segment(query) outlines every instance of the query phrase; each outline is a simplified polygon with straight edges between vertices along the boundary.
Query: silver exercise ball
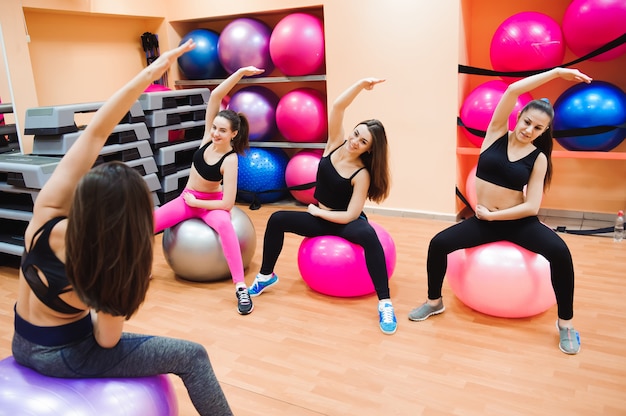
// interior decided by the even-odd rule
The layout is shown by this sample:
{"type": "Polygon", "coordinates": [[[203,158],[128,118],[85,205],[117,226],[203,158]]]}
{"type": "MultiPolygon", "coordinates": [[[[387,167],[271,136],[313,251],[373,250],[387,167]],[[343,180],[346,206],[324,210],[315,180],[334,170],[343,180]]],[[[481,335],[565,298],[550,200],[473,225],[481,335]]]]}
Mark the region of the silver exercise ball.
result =
{"type": "MultiPolygon", "coordinates": [[[[217,234],[214,230],[200,219],[193,218],[184,221],[171,228],[165,229],[162,240],[162,245],[165,259],[177,276],[187,280],[202,282],[207,282],[223,280],[231,278],[231,274],[222,250],[221,243],[217,234]]],[[[256,248],[256,234],[254,226],[245,212],[235,206],[231,211],[231,220],[239,241],[244,268],[248,267],[256,248]]]]}

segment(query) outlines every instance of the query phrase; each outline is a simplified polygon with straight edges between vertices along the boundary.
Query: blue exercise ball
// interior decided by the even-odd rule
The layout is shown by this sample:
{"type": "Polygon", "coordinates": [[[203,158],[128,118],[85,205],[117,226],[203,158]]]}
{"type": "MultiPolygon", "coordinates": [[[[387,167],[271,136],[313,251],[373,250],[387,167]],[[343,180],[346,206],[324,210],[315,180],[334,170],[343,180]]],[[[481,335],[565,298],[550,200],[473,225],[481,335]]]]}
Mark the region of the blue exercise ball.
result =
{"type": "Polygon", "coordinates": [[[285,173],[289,158],[287,154],[282,149],[276,148],[251,148],[243,154],[238,156],[238,195],[239,199],[245,202],[253,202],[255,195],[258,202],[263,203],[276,202],[289,196],[289,192],[286,188],[285,173]]]}
{"type": "MultiPolygon", "coordinates": [[[[602,81],[594,81],[590,84],[580,83],[566,90],[557,100],[554,105],[555,115],[553,126],[555,131],[606,126],[619,126],[626,123],[626,94],[618,87],[608,82],[602,81]]],[[[582,151],[609,151],[618,146],[626,137],[626,128],[617,128],[607,132],[582,136],[556,137],[557,142],[567,150],[582,151]]]]}
{"type": "Polygon", "coordinates": [[[196,44],[194,49],[184,54],[178,58],[178,65],[185,77],[191,80],[218,78],[224,77],[226,72],[219,60],[218,49],[219,34],[211,30],[205,29],[194,29],[183,37],[179,45],[185,43],[188,39],[193,39],[196,44]]]}

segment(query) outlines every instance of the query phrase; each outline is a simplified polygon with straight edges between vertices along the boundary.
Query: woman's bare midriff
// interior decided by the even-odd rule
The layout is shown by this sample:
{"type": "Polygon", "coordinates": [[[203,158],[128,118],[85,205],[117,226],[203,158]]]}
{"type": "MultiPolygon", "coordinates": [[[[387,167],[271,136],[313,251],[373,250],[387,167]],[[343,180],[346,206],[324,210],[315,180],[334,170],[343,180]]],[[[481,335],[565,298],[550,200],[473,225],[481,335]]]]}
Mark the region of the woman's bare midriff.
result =
{"type": "Polygon", "coordinates": [[[514,207],[524,202],[524,195],[522,191],[513,190],[476,178],[476,185],[477,203],[485,207],[492,212],[514,207]]]}

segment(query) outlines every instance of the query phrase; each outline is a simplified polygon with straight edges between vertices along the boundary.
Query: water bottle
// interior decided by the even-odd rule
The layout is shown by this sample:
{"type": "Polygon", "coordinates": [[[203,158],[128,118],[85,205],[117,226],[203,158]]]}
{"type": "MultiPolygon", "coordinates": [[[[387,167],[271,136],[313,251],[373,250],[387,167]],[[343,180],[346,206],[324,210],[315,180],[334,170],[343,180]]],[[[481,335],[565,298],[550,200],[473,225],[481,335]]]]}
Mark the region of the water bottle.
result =
{"type": "Polygon", "coordinates": [[[618,213],[615,224],[614,229],[614,241],[619,242],[621,242],[624,238],[624,213],[621,209],[618,213]]]}

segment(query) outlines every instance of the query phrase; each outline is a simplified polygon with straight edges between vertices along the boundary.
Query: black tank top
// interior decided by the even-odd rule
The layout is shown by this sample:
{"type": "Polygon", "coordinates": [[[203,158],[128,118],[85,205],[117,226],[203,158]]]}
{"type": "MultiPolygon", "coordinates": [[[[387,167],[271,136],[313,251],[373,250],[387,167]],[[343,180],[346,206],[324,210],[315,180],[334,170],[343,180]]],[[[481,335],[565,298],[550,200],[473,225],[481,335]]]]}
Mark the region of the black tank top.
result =
{"type": "Polygon", "coordinates": [[[236,151],[232,150],[224,155],[216,164],[212,165],[207,164],[204,159],[204,152],[213,141],[208,141],[205,145],[201,147],[194,153],[193,158],[193,164],[195,168],[198,172],[202,178],[209,181],[218,182],[222,180],[223,176],[220,171],[222,163],[226,157],[235,152],[236,151]]]}
{"type": "Polygon", "coordinates": [[[66,272],[64,263],[61,262],[51,249],[49,243],[50,232],[55,225],[66,217],[57,217],[48,221],[39,229],[34,233],[29,249],[23,253],[21,261],[21,269],[26,281],[37,298],[48,307],[58,312],[66,314],[74,314],[84,311],[68,304],[58,297],[61,294],[72,291],[66,272]],[[42,280],[37,271],[39,271],[44,275],[47,281],[47,286],[42,280]],[[39,238],[33,243],[39,234],[39,238]]]}
{"type": "Polygon", "coordinates": [[[348,178],[342,177],[336,170],[331,161],[331,156],[341,145],[333,150],[326,156],[321,158],[318,167],[316,182],[316,186],[314,194],[314,198],[325,206],[333,210],[338,210],[343,211],[347,210],[349,203],[353,193],[353,188],[351,181],[364,167],[359,168],[348,178]]]}
{"type": "Polygon", "coordinates": [[[522,191],[524,186],[528,183],[535,161],[541,150],[536,149],[526,156],[514,162],[509,161],[507,149],[508,147],[508,132],[498,139],[480,154],[477,167],[476,176],[481,179],[499,186],[518,191],[522,191]]]}

